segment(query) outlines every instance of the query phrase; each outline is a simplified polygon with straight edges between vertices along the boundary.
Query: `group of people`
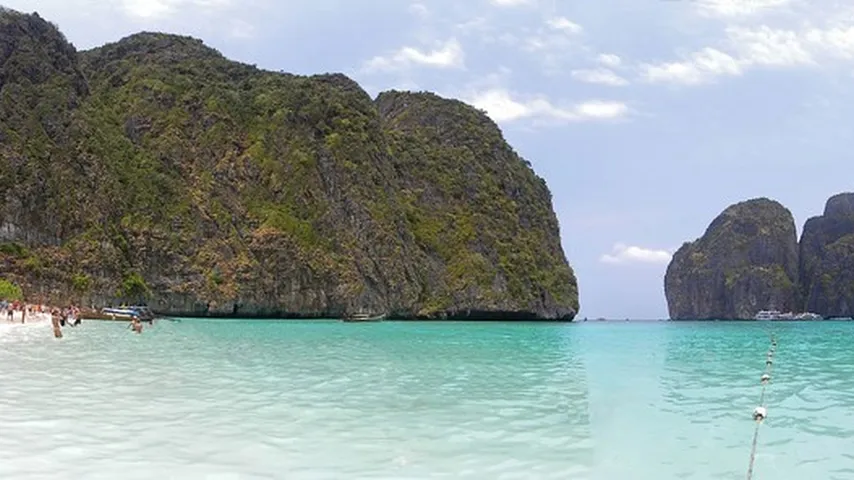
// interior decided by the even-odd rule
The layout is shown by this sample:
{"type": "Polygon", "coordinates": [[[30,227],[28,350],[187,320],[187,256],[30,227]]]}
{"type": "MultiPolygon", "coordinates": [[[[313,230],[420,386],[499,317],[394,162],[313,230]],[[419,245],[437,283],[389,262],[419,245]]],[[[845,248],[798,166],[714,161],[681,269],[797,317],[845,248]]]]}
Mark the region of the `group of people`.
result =
{"type": "Polygon", "coordinates": [[[20,319],[21,323],[26,323],[28,315],[32,318],[36,318],[45,312],[47,307],[43,305],[29,305],[16,300],[11,302],[4,300],[0,300],[0,319],[4,318],[9,322],[14,322],[16,313],[20,313],[20,319]]]}
{"type": "Polygon", "coordinates": [[[78,306],[72,305],[63,309],[54,307],[51,311],[51,317],[55,338],[62,338],[62,334],[61,327],[68,325],[75,327],[81,324],[80,310],[78,306]]]}
{"type": "MultiPolygon", "coordinates": [[[[54,336],[57,338],[62,338],[62,327],[70,326],[75,327],[80,325],[82,321],[81,313],[81,309],[77,306],[73,304],[64,308],[53,307],[37,304],[26,304],[17,300],[13,301],[0,300],[0,319],[5,319],[9,322],[14,322],[17,315],[20,314],[20,322],[25,324],[28,318],[37,321],[45,321],[48,314],[52,324],[54,336]]],[[[129,328],[136,333],[142,333],[142,324],[139,317],[133,315],[129,328]]]]}
{"type": "MultiPolygon", "coordinates": [[[[55,307],[51,313],[54,334],[56,338],[62,338],[62,332],[61,327],[68,325],[75,327],[81,324],[80,308],[73,305],[61,310],[55,307]]],[[[129,328],[138,334],[142,333],[142,324],[138,316],[132,315],[129,328]]]]}

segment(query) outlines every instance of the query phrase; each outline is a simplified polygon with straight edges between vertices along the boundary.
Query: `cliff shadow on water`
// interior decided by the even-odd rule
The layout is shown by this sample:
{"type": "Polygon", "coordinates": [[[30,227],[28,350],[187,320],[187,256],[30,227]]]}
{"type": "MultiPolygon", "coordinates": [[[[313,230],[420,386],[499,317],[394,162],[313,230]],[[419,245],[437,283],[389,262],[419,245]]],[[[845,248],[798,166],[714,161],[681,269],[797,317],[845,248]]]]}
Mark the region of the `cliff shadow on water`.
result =
{"type": "Polygon", "coordinates": [[[341,74],[302,76],[270,72],[232,61],[193,38],[146,31],[88,51],[78,52],[55,26],[37,16],[2,9],[0,21],[0,183],[17,187],[4,190],[0,207],[0,258],[5,278],[20,286],[29,301],[98,305],[144,302],[160,313],[187,316],[324,318],[364,312],[405,318],[518,319],[572,320],[579,308],[576,279],[561,247],[559,227],[545,181],[506,143],[498,126],[480,111],[464,103],[425,92],[383,92],[374,100],[354,81],[341,74]]]}

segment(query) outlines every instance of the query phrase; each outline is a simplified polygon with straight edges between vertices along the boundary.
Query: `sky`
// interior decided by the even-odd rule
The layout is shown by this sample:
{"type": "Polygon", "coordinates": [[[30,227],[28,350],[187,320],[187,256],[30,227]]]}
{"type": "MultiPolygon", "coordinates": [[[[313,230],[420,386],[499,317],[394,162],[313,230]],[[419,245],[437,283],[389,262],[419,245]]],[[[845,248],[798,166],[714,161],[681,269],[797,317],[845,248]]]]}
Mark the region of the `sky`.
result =
{"type": "Polygon", "coordinates": [[[828,196],[854,189],[854,166],[850,158],[854,143],[854,3],[834,0],[114,0],[0,0],[7,7],[38,14],[58,25],[77,49],[88,49],[140,31],[158,31],[195,36],[232,59],[270,70],[304,74],[341,72],[358,81],[372,96],[386,89],[427,90],[463,100],[485,111],[499,124],[510,145],[547,181],[560,224],[563,248],[578,277],[582,317],[649,319],[668,317],[662,279],[671,255],[683,242],[697,239],[716,215],[733,203],[762,195],[779,201],[792,211],[799,233],[806,218],[820,214],[828,196]]]}

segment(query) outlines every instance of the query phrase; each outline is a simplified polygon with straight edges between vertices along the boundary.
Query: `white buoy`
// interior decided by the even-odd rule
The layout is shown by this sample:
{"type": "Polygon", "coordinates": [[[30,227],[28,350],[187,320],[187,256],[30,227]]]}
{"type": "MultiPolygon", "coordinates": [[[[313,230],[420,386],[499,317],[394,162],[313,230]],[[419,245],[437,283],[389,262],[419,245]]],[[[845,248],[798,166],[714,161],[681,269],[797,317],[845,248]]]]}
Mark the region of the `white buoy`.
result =
{"type": "Polygon", "coordinates": [[[765,407],[756,407],[753,412],[753,419],[757,421],[760,421],[765,419],[767,415],[767,412],[765,407]]]}
{"type": "Polygon", "coordinates": [[[760,381],[764,383],[770,381],[771,377],[769,374],[763,374],[760,381]]]}

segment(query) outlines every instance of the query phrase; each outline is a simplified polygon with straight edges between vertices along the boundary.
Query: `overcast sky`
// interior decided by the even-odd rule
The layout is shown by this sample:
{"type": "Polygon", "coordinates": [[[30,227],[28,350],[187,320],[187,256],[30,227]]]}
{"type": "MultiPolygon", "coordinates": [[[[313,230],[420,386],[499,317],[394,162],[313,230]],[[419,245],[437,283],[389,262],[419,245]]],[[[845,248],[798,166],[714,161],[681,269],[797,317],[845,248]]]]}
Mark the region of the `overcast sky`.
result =
{"type": "Polygon", "coordinates": [[[372,95],[389,88],[427,90],[462,99],[485,110],[500,124],[509,142],[549,184],[560,223],[563,246],[580,282],[582,317],[662,318],[667,316],[662,277],[672,252],[684,241],[699,237],[713,217],[731,203],[761,195],[777,199],[793,211],[799,231],[807,217],[820,214],[827,196],[854,189],[852,124],[854,120],[854,3],[830,0],[407,0],[0,0],[6,6],[28,12],[36,11],[59,26],[79,49],[90,48],[142,30],[193,35],[231,58],[272,70],[299,73],[342,72],[356,79],[372,95]]]}

